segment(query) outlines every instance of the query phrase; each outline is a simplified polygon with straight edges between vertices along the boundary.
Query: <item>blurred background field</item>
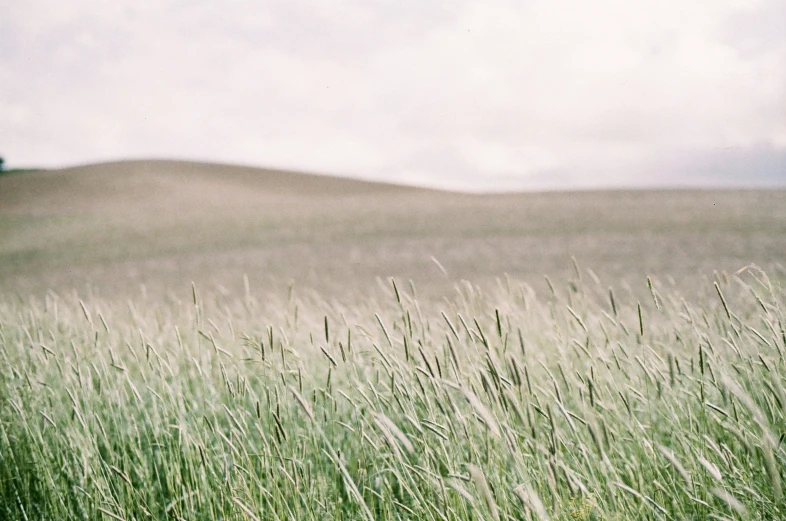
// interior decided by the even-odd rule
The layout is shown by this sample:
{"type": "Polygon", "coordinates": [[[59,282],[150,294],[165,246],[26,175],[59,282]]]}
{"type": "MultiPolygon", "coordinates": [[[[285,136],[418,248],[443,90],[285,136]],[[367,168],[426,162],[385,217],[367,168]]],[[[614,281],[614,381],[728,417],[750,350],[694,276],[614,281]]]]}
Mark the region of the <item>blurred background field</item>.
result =
{"type": "Polygon", "coordinates": [[[151,295],[187,295],[192,281],[207,289],[237,293],[243,290],[245,275],[256,290],[283,293],[291,283],[342,299],[375,288],[377,279],[413,280],[421,296],[441,297],[452,292],[455,280],[468,279],[483,287],[506,275],[545,290],[544,275],[560,282],[574,272],[572,257],[599,277],[603,285],[642,284],[647,275],[686,289],[714,271],[731,273],[753,262],[777,276],[786,252],[786,190],[627,190],[494,194],[466,194],[246,167],[174,161],[125,161],[46,171],[24,172],[0,177],[0,294],[42,295],[48,291],[94,293],[109,297],[138,295],[142,289],[151,295]]]}

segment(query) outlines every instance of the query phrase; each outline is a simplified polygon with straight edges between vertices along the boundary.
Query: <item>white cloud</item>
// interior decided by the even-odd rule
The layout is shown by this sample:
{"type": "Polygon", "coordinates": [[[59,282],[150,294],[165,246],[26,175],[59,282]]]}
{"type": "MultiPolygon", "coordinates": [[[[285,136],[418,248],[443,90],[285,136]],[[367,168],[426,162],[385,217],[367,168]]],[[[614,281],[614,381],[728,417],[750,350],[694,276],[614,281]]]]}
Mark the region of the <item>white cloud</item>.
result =
{"type": "MultiPolygon", "coordinates": [[[[685,171],[688,159],[742,146],[753,173],[760,159],[763,181],[786,183],[786,172],[774,176],[771,155],[786,147],[786,35],[772,19],[784,11],[782,0],[725,2],[661,0],[548,1],[467,3],[384,2],[359,4],[344,0],[311,6],[298,2],[102,2],[71,2],[64,4],[33,0],[14,4],[0,27],[0,107],[7,123],[0,128],[0,144],[9,164],[57,165],[119,157],[189,157],[341,173],[383,179],[477,189],[555,185],[653,184],[666,162],[673,171],[685,171]]],[[[727,168],[717,182],[737,182],[727,168]]],[[[702,175],[702,182],[712,182],[712,173],[702,175]]]]}

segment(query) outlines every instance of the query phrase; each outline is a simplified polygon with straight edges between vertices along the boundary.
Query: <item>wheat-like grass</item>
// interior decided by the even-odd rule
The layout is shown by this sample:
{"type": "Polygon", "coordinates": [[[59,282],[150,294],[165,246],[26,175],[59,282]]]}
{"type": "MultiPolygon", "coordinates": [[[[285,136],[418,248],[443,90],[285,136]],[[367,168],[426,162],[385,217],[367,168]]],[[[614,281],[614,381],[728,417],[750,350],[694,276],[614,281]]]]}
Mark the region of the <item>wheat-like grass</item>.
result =
{"type": "Polygon", "coordinates": [[[329,303],[314,295],[265,302],[248,287],[241,302],[194,286],[190,301],[124,303],[51,294],[44,300],[15,299],[0,301],[0,519],[423,519],[436,521],[470,519],[708,519],[783,518],[784,417],[784,295],[779,283],[753,270],[708,282],[704,294],[687,297],[651,278],[641,283],[652,298],[641,300],[627,290],[608,291],[591,276],[552,286],[543,296],[509,278],[490,293],[466,283],[458,284],[455,299],[424,301],[393,283],[367,300],[329,303]]]}

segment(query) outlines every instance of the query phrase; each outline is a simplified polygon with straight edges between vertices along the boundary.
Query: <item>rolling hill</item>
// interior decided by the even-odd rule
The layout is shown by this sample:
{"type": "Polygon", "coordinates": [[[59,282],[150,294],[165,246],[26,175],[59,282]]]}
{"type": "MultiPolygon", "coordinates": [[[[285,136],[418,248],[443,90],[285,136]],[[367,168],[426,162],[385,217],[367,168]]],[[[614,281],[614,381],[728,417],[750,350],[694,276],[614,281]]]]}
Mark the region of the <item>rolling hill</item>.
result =
{"type": "Polygon", "coordinates": [[[38,294],[91,289],[105,295],[132,295],[144,284],[148,292],[186,294],[192,282],[233,291],[241,289],[245,274],[256,287],[283,291],[290,281],[334,295],[368,291],[379,276],[413,280],[423,293],[437,296],[450,292],[453,281],[466,277],[483,284],[505,274],[541,285],[544,275],[560,280],[573,272],[572,256],[599,276],[603,284],[622,281],[640,285],[646,275],[677,281],[724,270],[733,271],[751,262],[767,267],[786,259],[786,190],[686,190],[604,191],[471,195],[315,175],[247,167],[178,161],[121,161],[54,170],[19,173],[0,177],[0,294],[38,294]],[[447,278],[433,259],[447,270],[447,278]]]}

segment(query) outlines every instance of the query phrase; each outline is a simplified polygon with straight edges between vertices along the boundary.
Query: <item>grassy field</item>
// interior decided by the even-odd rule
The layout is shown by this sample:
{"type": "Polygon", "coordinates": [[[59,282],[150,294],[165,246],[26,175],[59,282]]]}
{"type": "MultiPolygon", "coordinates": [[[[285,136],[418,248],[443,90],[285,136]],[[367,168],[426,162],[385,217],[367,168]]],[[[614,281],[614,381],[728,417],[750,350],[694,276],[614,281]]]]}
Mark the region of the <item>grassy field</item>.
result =
{"type": "Polygon", "coordinates": [[[144,283],[151,294],[187,296],[193,280],[205,289],[223,287],[234,294],[242,294],[244,273],[256,288],[284,294],[290,281],[340,297],[369,291],[378,276],[414,281],[423,295],[448,296],[455,280],[467,279],[486,287],[504,273],[545,290],[544,275],[563,280],[573,271],[571,255],[609,284],[627,283],[640,288],[645,277],[673,278],[682,291],[713,270],[733,272],[752,261],[765,268],[786,258],[786,191],[617,191],[484,195],[458,194],[248,168],[178,162],[123,162],[55,171],[18,174],[0,177],[0,292],[30,294],[92,288],[104,296],[127,295],[144,283]],[[446,278],[431,258],[435,257],[448,272],[446,278]]]}
{"type": "Polygon", "coordinates": [[[502,195],[465,195],[288,173],[174,162],[133,162],[3,176],[0,187],[0,519],[177,520],[360,519],[495,520],[786,519],[783,484],[786,455],[786,329],[783,255],[786,249],[786,193],[757,191],[600,192],[502,195]]]}

